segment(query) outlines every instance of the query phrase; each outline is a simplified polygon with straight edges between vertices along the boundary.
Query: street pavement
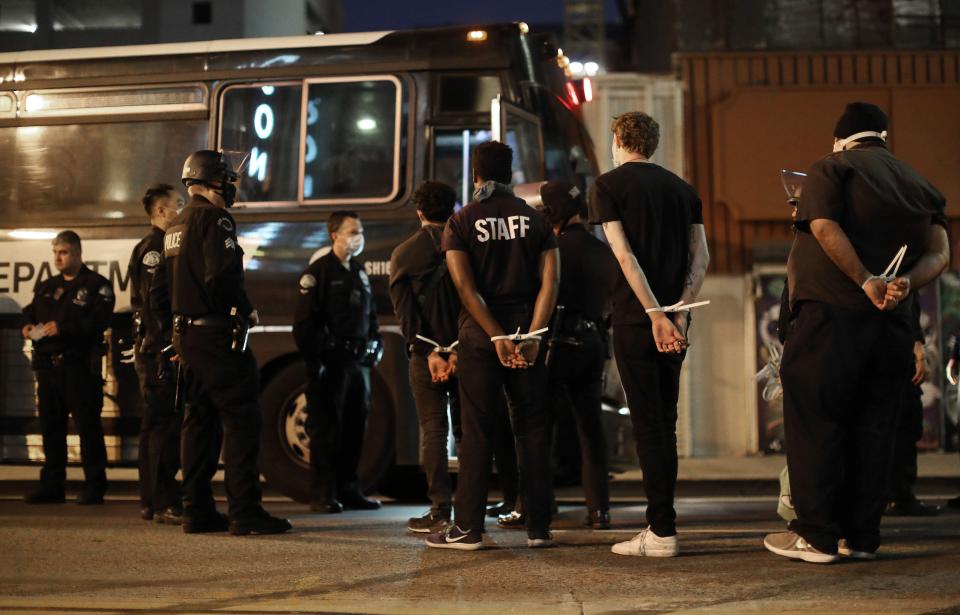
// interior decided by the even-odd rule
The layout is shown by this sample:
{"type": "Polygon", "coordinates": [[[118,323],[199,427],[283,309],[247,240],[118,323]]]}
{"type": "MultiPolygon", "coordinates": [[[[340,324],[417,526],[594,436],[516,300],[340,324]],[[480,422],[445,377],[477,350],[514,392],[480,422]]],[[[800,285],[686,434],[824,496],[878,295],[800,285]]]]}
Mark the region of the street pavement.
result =
{"type": "Polygon", "coordinates": [[[420,537],[405,532],[405,518],[423,512],[423,505],[389,504],[379,511],[323,516],[282,498],[270,498],[266,505],[271,512],[291,518],[295,531],[283,536],[233,537],[226,534],[186,535],[177,528],[140,521],[133,493],[110,497],[103,507],[27,506],[8,493],[0,499],[0,611],[31,613],[346,613],[510,613],[572,614],[797,612],[822,613],[960,613],[960,513],[946,514],[930,519],[888,518],[884,520],[882,557],[874,562],[842,562],[828,566],[792,562],[766,552],[761,545],[765,533],[783,528],[770,497],[684,497],[678,502],[681,556],[670,560],[612,555],[609,545],[632,536],[642,527],[643,503],[620,503],[613,508],[614,528],[610,531],[582,530],[583,505],[564,503],[554,524],[558,548],[533,550],[525,547],[525,532],[488,527],[488,550],[470,553],[426,549],[420,537]]]}

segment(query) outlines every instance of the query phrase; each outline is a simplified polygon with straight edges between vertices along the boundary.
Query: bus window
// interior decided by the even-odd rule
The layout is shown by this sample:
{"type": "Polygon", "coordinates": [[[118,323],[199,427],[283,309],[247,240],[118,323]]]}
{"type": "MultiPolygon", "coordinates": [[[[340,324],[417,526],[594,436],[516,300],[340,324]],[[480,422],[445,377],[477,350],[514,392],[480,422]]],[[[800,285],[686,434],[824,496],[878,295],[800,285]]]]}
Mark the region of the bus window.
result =
{"type": "Polygon", "coordinates": [[[351,79],[308,79],[307,121],[302,192],[303,202],[317,204],[328,201],[385,202],[393,200],[399,189],[400,135],[401,98],[399,81],[392,77],[371,77],[351,79]]]}
{"type": "Polygon", "coordinates": [[[493,75],[441,75],[438,80],[438,94],[437,113],[485,113],[489,111],[490,100],[501,94],[501,82],[499,76],[493,75]]]}
{"type": "Polygon", "coordinates": [[[491,103],[491,119],[494,124],[494,139],[499,134],[503,135],[502,140],[513,149],[513,184],[521,184],[544,180],[543,146],[539,119],[534,115],[515,106],[495,98],[491,103]]]}
{"type": "Polygon", "coordinates": [[[15,116],[16,106],[14,95],[8,92],[0,92],[0,117],[5,117],[12,118],[15,116]]]}
{"type": "Polygon", "coordinates": [[[458,194],[457,206],[461,206],[470,201],[472,197],[473,187],[470,155],[474,147],[480,144],[491,140],[491,134],[489,130],[477,130],[453,128],[434,129],[434,152],[433,161],[434,165],[432,178],[452,186],[458,194]]]}
{"type": "Polygon", "coordinates": [[[237,202],[260,205],[267,203],[296,203],[301,130],[302,84],[297,83],[262,84],[228,87],[223,94],[221,113],[219,148],[250,152],[250,159],[239,187],[237,202]]]}

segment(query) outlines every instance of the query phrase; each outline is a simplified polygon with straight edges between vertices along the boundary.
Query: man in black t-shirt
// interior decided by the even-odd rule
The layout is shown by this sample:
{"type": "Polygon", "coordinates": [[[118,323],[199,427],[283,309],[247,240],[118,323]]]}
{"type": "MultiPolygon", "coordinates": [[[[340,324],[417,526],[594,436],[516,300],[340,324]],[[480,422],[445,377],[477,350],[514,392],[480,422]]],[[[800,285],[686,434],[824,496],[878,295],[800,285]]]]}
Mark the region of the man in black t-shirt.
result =
{"type": "Polygon", "coordinates": [[[949,261],[943,196],[915,171],[892,155],[885,145],[887,118],[883,111],[870,103],[851,103],[835,127],[834,153],[815,163],[808,172],[798,210],[795,239],[787,264],[792,317],[780,366],[784,392],[784,420],[792,500],[797,515],[788,532],[766,536],[765,548],[781,556],[817,563],[835,562],[839,554],[860,559],[873,559],[880,543],[879,524],[886,500],[890,464],[899,405],[912,355],[907,293],[934,280],[949,261]],[[897,273],[889,264],[897,257],[903,258],[897,273]]]}
{"type": "Polygon", "coordinates": [[[669,317],[662,306],[671,306],[679,302],[692,303],[702,286],[709,259],[703,223],[701,202],[694,189],[674,174],[649,161],[659,142],[659,125],[645,113],[633,112],[617,117],[612,124],[614,169],[596,179],[590,206],[591,222],[600,223],[622,270],[614,297],[613,325],[615,354],[631,415],[648,503],[646,516],[650,526],[629,541],[615,544],[612,551],[619,554],[667,557],[678,554],[673,500],[678,468],[676,429],[680,371],[685,352],[689,313],[681,310],[669,317]]]}
{"type": "Polygon", "coordinates": [[[540,401],[544,374],[540,338],[514,335],[534,334],[547,327],[556,302],[560,266],[556,240],[546,218],[515,196],[510,187],[512,150],[498,141],[478,145],[473,156],[475,188],[474,200],[449,220],[441,240],[449,270],[465,307],[459,325],[459,359],[462,429],[458,486],[455,502],[455,525],[426,538],[429,547],[472,550],[481,549],[492,442],[496,439],[497,417],[503,405],[499,397],[506,391],[516,440],[519,464],[524,475],[524,505],[527,515],[528,547],[550,546],[551,493],[546,415],[540,401]]]}

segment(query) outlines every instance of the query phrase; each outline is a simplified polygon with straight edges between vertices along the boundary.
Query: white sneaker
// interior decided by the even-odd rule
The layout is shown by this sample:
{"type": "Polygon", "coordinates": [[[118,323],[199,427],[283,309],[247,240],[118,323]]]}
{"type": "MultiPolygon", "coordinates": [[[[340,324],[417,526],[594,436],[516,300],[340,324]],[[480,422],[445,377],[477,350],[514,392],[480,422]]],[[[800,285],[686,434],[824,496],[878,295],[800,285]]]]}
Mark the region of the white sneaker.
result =
{"type": "Polygon", "coordinates": [[[679,552],[677,536],[661,537],[657,535],[648,527],[640,532],[631,540],[614,544],[610,550],[614,553],[622,555],[657,557],[675,557],[679,552]]]}

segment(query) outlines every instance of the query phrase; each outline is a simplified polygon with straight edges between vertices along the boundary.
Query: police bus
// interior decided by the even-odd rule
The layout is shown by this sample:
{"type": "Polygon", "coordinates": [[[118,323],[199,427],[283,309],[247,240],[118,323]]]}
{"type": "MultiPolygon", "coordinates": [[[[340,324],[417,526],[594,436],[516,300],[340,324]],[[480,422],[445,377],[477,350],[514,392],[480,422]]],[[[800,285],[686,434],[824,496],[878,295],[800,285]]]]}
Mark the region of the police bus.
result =
{"type": "Polygon", "coordinates": [[[130,337],[128,260],[132,248],[148,229],[139,196],[155,181],[178,185],[184,157],[198,148],[241,150],[251,153],[234,210],[244,257],[248,292],[262,319],[250,337],[261,371],[264,422],[261,467],[269,483],[294,499],[307,500],[309,447],[305,430],[304,373],[290,333],[299,275],[309,261],[330,249],[325,220],[333,209],[356,209],[366,228],[365,266],[372,283],[386,345],[385,356],[372,378],[372,408],[360,472],[369,485],[389,466],[415,467],[418,462],[419,428],[407,378],[406,354],[387,293],[390,251],[418,227],[409,196],[421,180],[434,178],[455,186],[463,203],[472,193],[469,153],[476,144],[494,138],[513,146],[515,184],[565,178],[586,189],[597,167],[562,53],[545,36],[531,33],[523,22],[488,26],[8,53],[0,54],[0,337],[2,458],[7,461],[37,460],[41,454],[28,345],[18,336],[17,319],[38,281],[51,275],[50,240],[57,229],[72,228],[81,234],[86,264],[111,279],[119,298],[104,363],[106,401],[104,419],[111,461],[134,461],[140,401],[133,369],[120,359],[130,337]]]}

